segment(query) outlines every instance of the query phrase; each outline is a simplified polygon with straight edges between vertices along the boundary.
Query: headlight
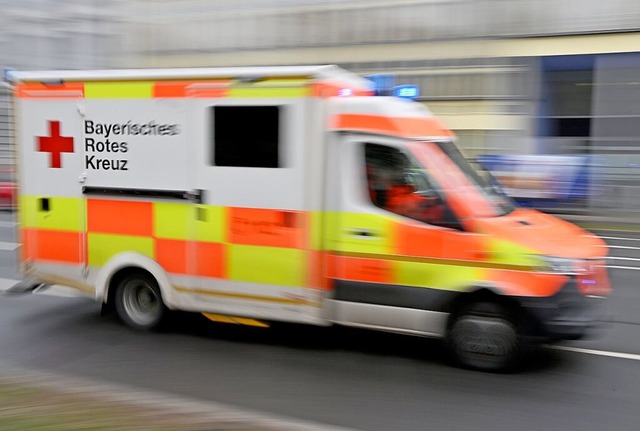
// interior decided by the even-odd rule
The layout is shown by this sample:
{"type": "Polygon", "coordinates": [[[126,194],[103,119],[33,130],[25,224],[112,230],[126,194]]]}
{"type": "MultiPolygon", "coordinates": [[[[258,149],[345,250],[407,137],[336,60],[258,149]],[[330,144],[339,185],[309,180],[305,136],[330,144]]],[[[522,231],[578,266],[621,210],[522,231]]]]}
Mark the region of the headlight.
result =
{"type": "Polygon", "coordinates": [[[550,256],[538,256],[543,262],[543,271],[553,272],[554,273],[568,275],[577,275],[584,274],[589,272],[589,265],[587,261],[582,259],[561,258],[550,256]]]}

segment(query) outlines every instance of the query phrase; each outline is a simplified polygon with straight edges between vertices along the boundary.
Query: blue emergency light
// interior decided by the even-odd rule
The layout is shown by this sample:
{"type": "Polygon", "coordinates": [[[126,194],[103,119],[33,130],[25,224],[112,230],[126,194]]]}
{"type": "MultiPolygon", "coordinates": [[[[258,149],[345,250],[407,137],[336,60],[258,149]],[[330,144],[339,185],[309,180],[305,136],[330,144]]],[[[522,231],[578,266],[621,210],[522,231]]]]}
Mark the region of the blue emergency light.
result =
{"type": "Polygon", "coordinates": [[[395,75],[391,74],[376,74],[374,75],[368,75],[364,77],[368,79],[373,82],[373,88],[375,96],[387,96],[392,95],[392,92],[395,85],[395,75]]]}
{"type": "Polygon", "coordinates": [[[374,75],[368,75],[364,77],[368,79],[373,83],[374,94],[378,96],[392,96],[414,100],[418,98],[420,93],[419,86],[412,84],[395,85],[396,77],[394,74],[378,74],[374,75]]]}
{"type": "Polygon", "coordinates": [[[399,85],[394,87],[392,92],[393,96],[409,99],[415,100],[419,95],[419,88],[417,85],[409,84],[399,85]]]}

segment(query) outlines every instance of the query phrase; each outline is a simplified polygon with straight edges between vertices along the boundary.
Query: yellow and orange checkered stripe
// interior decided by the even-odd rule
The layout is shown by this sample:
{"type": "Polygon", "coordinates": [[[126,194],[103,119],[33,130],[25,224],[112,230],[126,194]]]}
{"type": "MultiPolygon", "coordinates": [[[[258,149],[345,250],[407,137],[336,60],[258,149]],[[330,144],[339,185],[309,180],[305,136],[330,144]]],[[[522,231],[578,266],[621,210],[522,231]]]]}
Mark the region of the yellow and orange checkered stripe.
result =
{"type": "Polygon", "coordinates": [[[21,213],[22,259],[29,261],[80,265],[86,262],[91,268],[100,268],[118,253],[129,251],[145,255],[156,261],[170,274],[224,279],[287,286],[303,286],[322,287],[323,283],[318,270],[321,254],[318,241],[313,239],[313,217],[307,212],[297,211],[227,207],[161,202],[53,197],[49,199],[47,211],[41,209],[41,198],[21,196],[21,213]]]}
{"type": "Polygon", "coordinates": [[[488,280],[501,283],[506,293],[516,295],[524,288],[541,295],[547,295],[563,282],[562,277],[531,272],[528,260],[516,260],[530,250],[485,236],[453,234],[416,224],[406,224],[393,217],[372,214],[320,213],[289,210],[228,207],[162,202],[51,197],[46,212],[41,207],[40,198],[21,196],[22,259],[37,262],[79,265],[86,263],[91,268],[100,268],[120,252],[135,252],[155,260],[169,274],[284,286],[330,289],[332,279],[433,288],[444,290],[464,290],[477,281],[488,280]],[[354,239],[343,229],[338,229],[338,224],[343,227],[350,225],[387,233],[373,238],[354,239]],[[322,238],[321,223],[329,237],[322,238]],[[478,251],[487,258],[479,258],[478,251]]]}

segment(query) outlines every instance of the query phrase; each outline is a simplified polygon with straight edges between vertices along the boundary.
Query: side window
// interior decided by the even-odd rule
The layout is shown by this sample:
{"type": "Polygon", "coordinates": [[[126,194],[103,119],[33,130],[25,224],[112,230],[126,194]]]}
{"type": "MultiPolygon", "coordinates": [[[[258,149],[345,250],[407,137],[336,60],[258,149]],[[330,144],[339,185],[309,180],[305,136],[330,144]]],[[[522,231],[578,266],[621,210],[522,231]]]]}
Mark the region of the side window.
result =
{"type": "Polygon", "coordinates": [[[215,106],[210,109],[213,122],[212,144],[213,148],[210,164],[216,166],[247,167],[276,168],[282,167],[281,158],[281,113],[282,107],[278,106],[215,106]]]}
{"type": "Polygon", "coordinates": [[[423,170],[409,159],[406,154],[393,147],[383,145],[367,143],[364,147],[367,183],[369,196],[373,205],[397,214],[427,223],[439,225],[449,225],[445,221],[451,216],[442,199],[423,170]]]}
{"type": "Polygon", "coordinates": [[[370,197],[373,204],[381,208],[388,209],[390,192],[394,185],[400,185],[404,183],[404,172],[409,163],[408,157],[395,148],[383,145],[367,143],[365,146],[365,156],[367,183],[370,197]]]}

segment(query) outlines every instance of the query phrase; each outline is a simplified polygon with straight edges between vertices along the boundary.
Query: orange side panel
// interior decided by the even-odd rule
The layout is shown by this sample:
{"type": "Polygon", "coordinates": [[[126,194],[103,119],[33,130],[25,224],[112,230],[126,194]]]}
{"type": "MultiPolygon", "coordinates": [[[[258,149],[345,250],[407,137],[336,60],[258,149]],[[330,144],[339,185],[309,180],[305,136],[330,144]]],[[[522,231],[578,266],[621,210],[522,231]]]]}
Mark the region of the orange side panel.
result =
{"type": "Polygon", "coordinates": [[[438,258],[443,256],[443,239],[444,235],[442,230],[436,228],[406,223],[396,223],[394,227],[395,231],[396,245],[396,252],[400,255],[438,258]]]}
{"type": "Polygon", "coordinates": [[[223,244],[217,243],[195,242],[196,262],[195,275],[207,277],[227,278],[226,268],[227,264],[226,253],[226,249],[223,244]]]}
{"type": "Polygon", "coordinates": [[[228,96],[228,88],[225,87],[231,82],[229,81],[203,82],[182,81],[162,81],[154,83],[152,96],[155,98],[179,98],[190,97],[213,98],[221,98],[228,96]]]}
{"type": "Polygon", "coordinates": [[[23,242],[22,253],[22,260],[28,259],[79,264],[83,263],[82,247],[81,249],[82,234],[78,232],[57,231],[30,229],[21,229],[21,238],[23,242]]]}
{"type": "Polygon", "coordinates": [[[72,98],[78,98],[80,92],[82,97],[84,97],[84,83],[65,83],[53,85],[47,85],[37,82],[29,82],[27,83],[20,83],[16,85],[15,92],[16,96],[20,98],[37,98],[41,97],[72,98]]]}
{"type": "Polygon", "coordinates": [[[434,137],[453,136],[453,133],[448,129],[436,118],[389,117],[374,115],[352,114],[342,114],[334,118],[334,127],[338,129],[358,130],[389,135],[408,137],[434,137]]]}
{"type": "Polygon", "coordinates": [[[190,242],[182,240],[162,239],[155,239],[155,252],[156,260],[168,273],[208,277],[225,278],[226,274],[225,268],[226,264],[224,245],[218,243],[190,242]]]}
{"type": "Polygon", "coordinates": [[[155,256],[156,260],[168,273],[181,274],[189,274],[189,270],[187,266],[188,241],[165,239],[155,239],[155,256]]]}
{"type": "Polygon", "coordinates": [[[326,274],[329,261],[329,255],[325,252],[317,250],[308,250],[308,266],[309,270],[308,275],[308,286],[318,289],[330,290],[331,288],[330,278],[326,274]]]}
{"type": "Polygon", "coordinates": [[[139,202],[93,199],[87,200],[87,215],[88,231],[98,233],[107,233],[127,235],[152,236],[153,232],[153,218],[152,203],[148,202],[139,202]]]}
{"type": "Polygon", "coordinates": [[[249,245],[296,248],[307,248],[308,240],[306,233],[307,229],[306,214],[298,211],[245,208],[229,208],[229,238],[231,243],[249,245]]]}
{"type": "Polygon", "coordinates": [[[335,279],[380,283],[385,283],[389,284],[393,282],[393,273],[390,261],[382,260],[331,255],[328,264],[328,277],[335,279]]]}
{"type": "Polygon", "coordinates": [[[396,242],[396,253],[400,255],[471,261],[482,261],[487,259],[486,246],[486,237],[483,235],[449,229],[443,229],[425,224],[396,222],[394,226],[396,242]]]}

